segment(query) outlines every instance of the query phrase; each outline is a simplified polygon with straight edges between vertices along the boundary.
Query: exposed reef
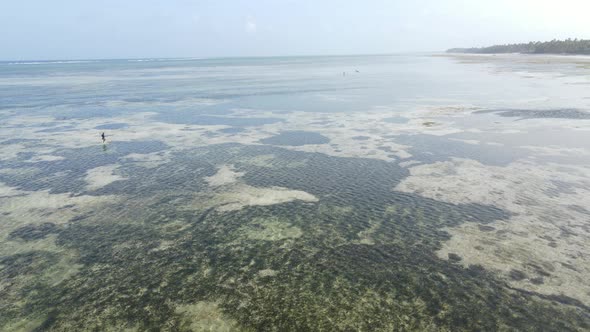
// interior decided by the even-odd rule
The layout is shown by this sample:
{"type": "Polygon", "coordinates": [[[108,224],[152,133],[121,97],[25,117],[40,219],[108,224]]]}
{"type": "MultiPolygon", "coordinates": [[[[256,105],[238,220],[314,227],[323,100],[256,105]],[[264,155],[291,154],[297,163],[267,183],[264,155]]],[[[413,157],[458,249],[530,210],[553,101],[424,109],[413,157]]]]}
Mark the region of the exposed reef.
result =
{"type": "Polygon", "coordinates": [[[571,119],[579,119],[586,120],[590,119],[590,112],[585,111],[576,109],[561,109],[543,110],[521,109],[501,109],[499,110],[491,110],[479,111],[476,113],[494,113],[504,117],[517,117],[525,119],[546,118],[571,119]]]}
{"type": "MultiPolygon", "coordinates": [[[[590,328],[590,318],[586,308],[573,301],[507,287],[505,281],[478,265],[462,265],[466,258],[456,254],[443,261],[436,254],[451,237],[446,229],[472,223],[485,226],[511,219],[512,213],[486,204],[441,202],[415,194],[392,191],[408,174],[408,170],[390,162],[357,158],[341,158],[271,147],[228,144],[193,149],[188,152],[173,153],[166,164],[137,173],[135,162],[122,163],[117,170],[128,179],[114,182],[100,190],[120,198],[95,210],[85,210],[83,219],[67,222],[67,227],[39,226],[29,229],[13,228],[11,243],[30,235],[29,243],[51,239],[59,250],[76,254],[68,259],[76,268],[64,278],[47,280],[59,255],[47,249],[2,255],[0,274],[5,281],[18,275],[25,279],[0,289],[0,327],[49,330],[112,329],[150,330],[168,326],[172,330],[216,329],[227,330],[393,330],[480,330],[525,329],[573,330],[590,328]],[[271,204],[240,204],[239,209],[220,208],[239,201],[244,188],[269,188],[273,191],[303,192],[309,199],[272,200],[271,204]],[[247,161],[271,155],[272,167],[247,161]],[[20,299],[22,306],[10,310],[13,300],[20,299]],[[307,160],[294,168],[293,160],[307,160]]],[[[259,198],[265,201],[275,194],[264,191],[259,198]]],[[[43,220],[41,214],[28,217],[43,220]]]]}

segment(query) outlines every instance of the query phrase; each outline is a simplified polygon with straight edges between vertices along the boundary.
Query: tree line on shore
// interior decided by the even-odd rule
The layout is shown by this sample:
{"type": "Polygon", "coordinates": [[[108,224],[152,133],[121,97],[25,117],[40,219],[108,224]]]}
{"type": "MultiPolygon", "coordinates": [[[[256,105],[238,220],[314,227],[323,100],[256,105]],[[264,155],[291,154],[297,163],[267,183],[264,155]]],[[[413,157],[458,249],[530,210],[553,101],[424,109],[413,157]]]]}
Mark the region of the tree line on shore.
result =
{"type": "Polygon", "coordinates": [[[515,44],[493,45],[494,46],[475,48],[453,48],[446,51],[449,53],[469,53],[482,54],[505,53],[545,54],[583,54],[590,55],[590,39],[585,40],[575,38],[577,39],[555,40],[544,42],[534,42],[515,44]]]}

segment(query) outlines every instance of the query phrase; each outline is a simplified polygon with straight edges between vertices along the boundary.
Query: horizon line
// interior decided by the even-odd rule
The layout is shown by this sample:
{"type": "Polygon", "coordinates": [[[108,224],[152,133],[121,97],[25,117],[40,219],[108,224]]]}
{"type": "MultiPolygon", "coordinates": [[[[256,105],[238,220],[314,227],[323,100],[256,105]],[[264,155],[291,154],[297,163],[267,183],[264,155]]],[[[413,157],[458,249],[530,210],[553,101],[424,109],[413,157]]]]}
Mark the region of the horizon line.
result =
{"type": "Polygon", "coordinates": [[[4,60],[0,59],[0,63],[42,62],[75,61],[106,61],[129,60],[207,60],[230,59],[242,59],[265,58],[279,58],[302,57],[338,57],[373,56],[388,56],[395,55],[418,54],[430,54],[443,53],[446,51],[405,51],[401,52],[373,53],[336,54],[313,54],[291,55],[255,55],[233,56],[219,56],[203,57],[193,56],[171,57],[143,57],[99,58],[59,58],[37,59],[22,59],[18,60],[14,59],[10,59],[4,60]]]}

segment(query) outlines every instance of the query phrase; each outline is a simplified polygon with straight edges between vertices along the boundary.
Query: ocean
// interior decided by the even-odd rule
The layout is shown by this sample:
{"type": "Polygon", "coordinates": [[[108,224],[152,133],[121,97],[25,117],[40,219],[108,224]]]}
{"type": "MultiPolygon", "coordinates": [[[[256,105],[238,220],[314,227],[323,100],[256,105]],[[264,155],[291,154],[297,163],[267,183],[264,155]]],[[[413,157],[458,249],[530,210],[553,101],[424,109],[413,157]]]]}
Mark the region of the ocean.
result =
{"type": "Polygon", "coordinates": [[[251,58],[0,61],[0,330],[13,331],[157,331],[246,331],[541,330],[590,330],[590,113],[590,58],[569,56],[420,54],[251,58]]]}

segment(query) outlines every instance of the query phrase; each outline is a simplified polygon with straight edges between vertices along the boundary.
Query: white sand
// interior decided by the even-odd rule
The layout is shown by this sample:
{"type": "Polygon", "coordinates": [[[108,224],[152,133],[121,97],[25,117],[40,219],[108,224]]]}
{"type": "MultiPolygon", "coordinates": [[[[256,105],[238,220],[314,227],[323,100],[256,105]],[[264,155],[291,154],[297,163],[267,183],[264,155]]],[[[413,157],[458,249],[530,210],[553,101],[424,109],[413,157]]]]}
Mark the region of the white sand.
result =
{"type": "Polygon", "coordinates": [[[113,182],[118,181],[125,180],[126,178],[119,175],[115,174],[115,172],[119,165],[109,165],[97,167],[87,171],[87,174],[85,179],[88,184],[86,187],[87,190],[94,190],[99,189],[113,182]]]}
{"type": "Polygon", "coordinates": [[[473,160],[455,159],[451,161],[411,167],[411,176],[400,183],[394,190],[416,193],[429,198],[456,204],[477,203],[499,207],[514,214],[509,220],[493,222],[487,225],[494,228],[487,228],[475,223],[467,223],[448,230],[452,237],[437,254],[443,259],[447,259],[450,252],[462,257],[461,263],[465,265],[477,264],[499,272],[512,286],[545,294],[564,294],[590,305],[590,284],[586,281],[590,271],[590,258],[587,246],[590,242],[589,215],[574,209],[573,204],[590,210],[590,168],[558,165],[541,165],[524,162],[517,162],[504,167],[487,166],[473,160]],[[560,181],[582,185],[567,192],[560,192],[552,181],[560,181]],[[512,280],[509,274],[512,269],[524,272],[528,278],[521,280],[512,280]]]}
{"type": "Polygon", "coordinates": [[[244,173],[235,171],[233,165],[224,165],[220,167],[215,175],[205,178],[205,182],[206,180],[210,186],[215,187],[231,184],[237,182],[238,178],[244,175],[244,173]]]}

